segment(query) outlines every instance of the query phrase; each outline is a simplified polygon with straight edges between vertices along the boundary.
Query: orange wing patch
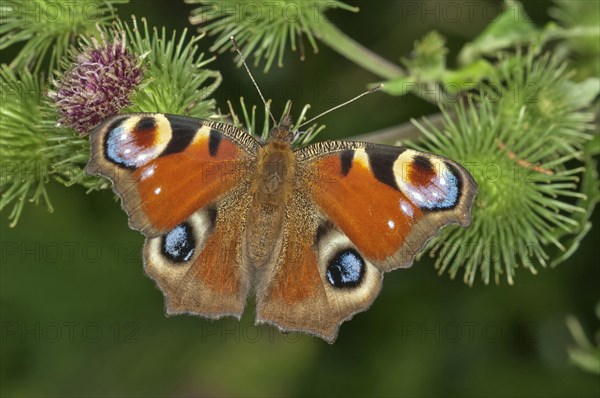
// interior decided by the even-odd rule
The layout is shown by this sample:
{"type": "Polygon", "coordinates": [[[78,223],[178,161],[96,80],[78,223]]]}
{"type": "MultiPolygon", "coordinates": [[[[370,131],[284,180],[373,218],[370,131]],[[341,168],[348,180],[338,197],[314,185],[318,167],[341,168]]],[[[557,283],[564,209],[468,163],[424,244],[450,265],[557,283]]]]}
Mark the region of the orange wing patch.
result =
{"type": "Polygon", "coordinates": [[[289,229],[285,229],[283,250],[263,273],[259,274],[256,298],[257,322],[273,324],[285,331],[303,331],[320,337],[331,343],[335,340],[341,322],[350,318],[356,313],[364,310],[370,306],[380,289],[382,280],[382,272],[369,262],[361,259],[361,277],[352,285],[342,286],[331,280],[331,268],[335,268],[337,259],[344,253],[353,250],[353,244],[340,232],[330,228],[330,224],[323,222],[314,208],[305,201],[309,199],[298,190],[293,194],[293,202],[289,207],[287,214],[289,229]]]}
{"type": "Polygon", "coordinates": [[[282,302],[288,305],[296,304],[305,300],[311,301],[316,299],[320,301],[325,298],[324,293],[321,287],[322,284],[317,265],[316,253],[312,247],[307,244],[305,248],[299,252],[299,255],[292,252],[288,252],[288,257],[282,262],[277,275],[273,282],[268,299],[278,302],[282,302]]]}
{"type": "Polygon", "coordinates": [[[272,268],[265,270],[264,279],[260,277],[256,298],[256,322],[273,324],[284,330],[298,330],[305,331],[322,336],[333,336],[337,328],[337,314],[330,304],[320,275],[317,254],[313,246],[312,228],[302,230],[302,226],[297,223],[285,238],[287,242],[280,257],[274,260],[272,268]]]}
{"type": "Polygon", "coordinates": [[[137,113],[126,115],[117,115],[102,122],[90,136],[91,146],[91,157],[87,167],[87,172],[105,176],[113,182],[114,190],[122,198],[122,205],[128,214],[130,227],[142,231],[147,237],[156,237],[167,233],[197,210],[217,201],[237,184],[249,180],[252,169],[247,162],[254,159],[259,144],[247,133],[228,125],[183,116],[146,113],[137,113]]]}
{"type": "Polygon", "coordinates": [[[232,237],[228,237],[226,233],[227,226],[218,226],[215,232],[211,235],[206,244],[205,248],[200,255],[194,273],[194,277],[201,281],[203,287],[211,291],[213,294],[225,297],[235,296],[238,292],[240,288],[241,270],[236,259],[236,245],[239,243],[232,237]],[[223,244],[226,242],[230,243],[227,245],[223,244]]]}
{"type": "Polygon", "coordinates": [[[226,226],[217,227],[208,240],[204,249],[195,260],[188,271],[178,284],[175,293],[169,297],[170,304],[166,310],[170,313],[193,313],[214,318],[230,315],[240,317],[243,312],[249,287],[249,282],[243,275],[239,264],[236,260],[236,248],[238,243],[234,236],[228,235],[226,226]]]}
{"type": "Polygon", "coordinates": [[[396,253],[403,244],[405,239],[423,214],[403,193],[376,178],[369,166],[366,151],[357,148],[353,157],[349,161],[344,152],[324,156],[310,165],[312,175],[318,174],[318,178],[309,178],[305,179],[312,196],[324,212],[348,237],[366,257],[378,261],[382,261],[396,253]]]}
{"type": "Polygon", "coordinates": [[[161,230],[169,230],[190,216],[195,210],[202,208],[215,201],[224,193],[230,190],[240,181],[241,175],[248,170],[247,164],[244,160],[243,152],[230,141],[222,137],[214,156],[210,152],[214,146],[210,145],[209,135],[198,133],[200,137],[193,142],[183,151],[160,157],[139,168],[134,171],[134,178],[139,182],[137,186],[139,194],[141,208],[152,225],[161,230]]]}

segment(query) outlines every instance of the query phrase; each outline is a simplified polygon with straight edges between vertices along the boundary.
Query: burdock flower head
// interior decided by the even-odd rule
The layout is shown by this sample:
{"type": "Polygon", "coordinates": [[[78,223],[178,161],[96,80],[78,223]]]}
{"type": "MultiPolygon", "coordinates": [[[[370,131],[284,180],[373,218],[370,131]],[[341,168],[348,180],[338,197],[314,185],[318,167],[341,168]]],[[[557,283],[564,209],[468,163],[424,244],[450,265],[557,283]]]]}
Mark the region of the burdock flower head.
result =
{"type": "Polygon", "coordinates": [[[94,38],[84,43],[81,52],[74,57],[75,61],[70,69],[66,70],[59,80],[53,81],[54,89],[47,94],[54,102],[60,116],[59,122],[72,128],[82,134],[86,134],[103,119],[117,113],[123,108],[131,104],[129,99],[133,91],[141,82],[143,73],[133,54],[126,47],[125,31],[120,34],[114,34],[112,43],[102,35],[100,41],[94,38]]]}

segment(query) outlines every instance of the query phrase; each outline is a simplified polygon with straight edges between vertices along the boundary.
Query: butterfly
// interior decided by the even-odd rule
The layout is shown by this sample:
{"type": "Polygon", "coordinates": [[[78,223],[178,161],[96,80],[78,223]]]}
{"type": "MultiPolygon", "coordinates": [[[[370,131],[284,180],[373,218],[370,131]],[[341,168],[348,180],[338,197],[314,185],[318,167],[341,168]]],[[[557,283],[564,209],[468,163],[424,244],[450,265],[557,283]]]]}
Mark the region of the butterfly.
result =
{"type": "Polygon", "coordinates": [[[271,324],[283,331],[299,331],[318,336],[331,344],[335,341],[340,325],[371,305],[381,290],[384,272],[411,266],[415,255],[446,224],[470,225],[470,210],[478,187],[469,172],[456,162],[440,156],[401,147],[346,141],[325,141],[292,150],[291,118],[287,115],[273,128],[264,144],[239,128],[220,122],[159,113],[136,113],[113,116],[101,123],[90,135],[91,155],[86,171],[109,178],[129,217],[129,226],[147,236],[143,248],[144,270],[164,294],[166,314],[192,314],[214,319],[229,316],[240,318],[250,294],[256,298],[256,324],[271,324]]]}

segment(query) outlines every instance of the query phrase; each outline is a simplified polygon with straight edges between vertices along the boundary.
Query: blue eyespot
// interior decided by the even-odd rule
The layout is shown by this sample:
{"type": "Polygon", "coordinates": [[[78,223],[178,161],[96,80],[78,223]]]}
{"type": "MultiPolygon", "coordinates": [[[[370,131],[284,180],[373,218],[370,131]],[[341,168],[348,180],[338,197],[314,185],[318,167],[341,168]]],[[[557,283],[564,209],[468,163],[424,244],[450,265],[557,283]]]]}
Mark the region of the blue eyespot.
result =
{"type": "Polygon", "coordinates": [[[187,223],[183,223],[172,229],[170,232],[163,236],[161,247],[163,255],[167,257],[170,260],[177,263],[186,262],[190,260],[194,254],[195,244],[195,240],[191,226],[187,223]]]}
{"type": "Polygon", "coordinates": [[[460,199],[461,183],[460,176],[457,170],[450,163],[445,163],[445,167],[432,177],[427,184],[414,184],[406,181],[401,188],[402,192],[416,205],[421,209],[434,210],[448,210],[453,208],[458,204],[460,199]]]}
{"type": "Polygon", "coordinates": [[[118,119],[108,127],[104,145],[104,156],[108,161],[125,168],[133,170],[147,163],[158,155],[162,149],[153,145],[157,131],[156,123],[153,118],[147,117],[140,120],[134,127],[128,126],[125,122],[127,118],[123,117],[118,119]]]}
{"type": "Polygon", "coordinates": [[[329,283],[336,288],[349,288],[358,286],[362,280],[365,272],[365,263],[361,256],[353,249],[346,249],[336,254],[334,258],[330,262],[327,268],[326,275],[329,283]]]}
{"type": "Polygon", "coordinates": [[[118,165],[128,168],[135,169],[136,165],[134,158],[130,153],[132,149],[131,138],[123,126],[117,126],[109,131],[106,137],[105,148],[105,157],[110,161],[118,165]],[[130,151],[125,152],[128,148],[130,151]]]}

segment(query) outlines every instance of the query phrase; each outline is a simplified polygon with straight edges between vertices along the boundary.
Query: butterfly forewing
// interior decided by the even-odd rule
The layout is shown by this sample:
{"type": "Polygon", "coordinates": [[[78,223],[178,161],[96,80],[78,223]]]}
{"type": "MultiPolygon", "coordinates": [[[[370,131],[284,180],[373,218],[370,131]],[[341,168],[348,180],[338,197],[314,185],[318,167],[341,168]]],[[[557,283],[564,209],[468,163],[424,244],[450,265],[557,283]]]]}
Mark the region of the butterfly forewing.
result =
{"type": "Polygon", "coordinates": [[[477,187],[471,175],[461,166],[449,159],[405,148],[356,142],[327,143],[327,151],[318,151],[324,144],[316,144],[314,148],[308,147],[300,151],[299,158],[305,159],[307,174],[305,183],[312,199],[336,226],[342,230],[367,258],[386,271],[399,267],[410,265],[416,252],[446,224],[458,224],[465,226],[470,225],[470,210],[477,187]],[[339,144],[339,150],[334,149],[339,144]]]}
{"type": "Polygon", "coordinates": [[[87,168],[88,172],[101,174],[113,182],[114,189],[123,199],[123,206],[129,216],[131,227],[141,231],[148,236],[162,235],[189,217],[196,211],[219,199],[241,181],[247,179],[252,172],[253,156],[259,144],[248,134],[229,125],[180,116],[157,114],[132,114],[117,116],[103,122],[91,135],[91,159],[87,168]]]}

